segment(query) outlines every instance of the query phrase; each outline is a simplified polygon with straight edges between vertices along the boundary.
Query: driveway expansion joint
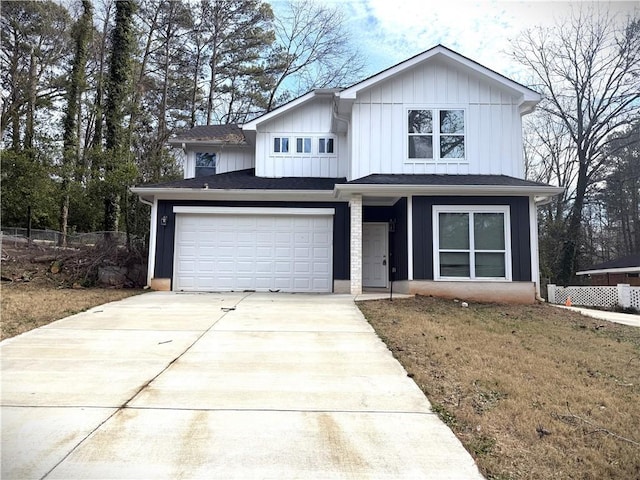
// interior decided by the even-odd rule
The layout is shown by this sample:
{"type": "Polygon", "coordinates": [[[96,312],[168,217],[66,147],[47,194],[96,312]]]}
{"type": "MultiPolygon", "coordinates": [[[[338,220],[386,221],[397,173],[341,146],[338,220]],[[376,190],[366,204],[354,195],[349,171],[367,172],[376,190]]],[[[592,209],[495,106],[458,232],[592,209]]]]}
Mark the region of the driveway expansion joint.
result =
{"type": "MultiPolygon", "coordinates": [[[[132,401],[155,380],[166,371],[179,359],[187,352],[207,333],[221,320],[231,311],[225,311],[223,315],[214,322],[205,330],[189,345],[178,355],[172,360],[158,373],[140,387],[131,397],[118,407],[104,407],[107,408],[115,408],[114,412],[101,422],[86,435],[82,438],[48,471],[39,480],[44,480],[92,435],[97,431],[111,419],[120,412],[128,408],[127,405],[132,401]]],[[[250,295],[249,293],[238,300],[234,306],[236,306],[250,295]]]]}

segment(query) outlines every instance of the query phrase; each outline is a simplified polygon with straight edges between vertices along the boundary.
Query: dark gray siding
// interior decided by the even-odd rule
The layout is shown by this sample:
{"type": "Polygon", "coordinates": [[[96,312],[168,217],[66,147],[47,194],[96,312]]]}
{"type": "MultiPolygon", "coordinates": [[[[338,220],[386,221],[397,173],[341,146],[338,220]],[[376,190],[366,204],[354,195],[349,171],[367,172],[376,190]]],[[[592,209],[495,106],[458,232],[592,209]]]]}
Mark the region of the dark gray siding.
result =
{"type": "Polygon", "coordinates": [[[157,236],[154,277],[159,278],[173,278],[173,265],[175,230],[175,215],[173,211],[173,206],[215,206],[238,207],[274,207],[297,208],[335,208],[333,227],[333,279],[338,280],[348,280],[350,271],[349,255],[350,251],[349,242],[350,220],[348,204],[343,202],[258,202],[192,201],[176,201],[162,200],[158,202],[157,221],[157,236]],[[167,218],[167,226],[160,226],[160,220],[165,214],[167,218]]]}
{"type": "Polygon", "coordinates": [[[394,256],[395,254],[394,264],[396,268],[396,273],[391,278],[394,280],[406,280],[408,277],[408,229],[407,206],[407,199],[402,197],[394,206],[394,211],[396,223],[396,231],[394,235],[394,256]]]}
{"type": "Polygon", "coordinates": [[[389,232],[389,278],[395,281],[407,279],[408,275],[407,225],[407,205],[406,198],[402,198],[392,206],[364,206],[363,211],[363,222],[388,222],[393,219],[396,223],[395,232],[389,232]],[[393,270],[394,266],[396,270],[394,274],[393,270]]]}
{"type": "Polygon", "coordinates": [[[506,205],[510,207],[512,277],[513,281],[531,281],[531,255],[529,209],[529,197],[431,197],[415,196],[413,200],[413,235],[414,279],[423,279],[430,280],[434,278],[433,251],[432,206],[437,205],[506,205]]]}

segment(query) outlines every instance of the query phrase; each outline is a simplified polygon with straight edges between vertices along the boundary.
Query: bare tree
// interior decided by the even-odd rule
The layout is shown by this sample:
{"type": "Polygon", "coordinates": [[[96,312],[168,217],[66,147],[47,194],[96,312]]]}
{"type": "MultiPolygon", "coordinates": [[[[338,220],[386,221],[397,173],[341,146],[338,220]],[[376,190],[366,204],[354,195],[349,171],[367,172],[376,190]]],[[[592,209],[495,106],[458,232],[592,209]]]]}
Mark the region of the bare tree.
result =
{"type": "Polygon", "coordinates": [[[574,274],[580,237],[583,209],[589,189],[597,179],[607,160],[607,154],[614,154],[609,147],[611,134],[627,125],[640,114],[640,19],[637,15],[624,19],[584,7],[571,13],[570,17],[550,28],[539,27],[529,30],[518,40],[513,43],[513,57],[533,72],[537,83],[533,86],[543,94],[540,110],[564,129],[570,141],[572,154],[562,160],[572,164],[569,170],[575,168],[575,180],[572,175],[556,178],[572,191],[571,201],[563,220],[562,249],[554,275],[557,282],[567,284],[574,274]]]}
{"type": "Polygon", "coordinates": [[[270,59],[275,78],[275,82],[271,90],[266,110],[271,110],[284,101],[292,94],[296,96],[306,92],[313,88],[334,87],[344,86],[357,80],[363,71],[365,63],[362,55],[354,46],[346,24],[345,16],[338,6],[332,7],[316,4],[310,0],[290,0],[284,11],[277,15],[274,21],[276,36],[276,43],[270,59]]]}

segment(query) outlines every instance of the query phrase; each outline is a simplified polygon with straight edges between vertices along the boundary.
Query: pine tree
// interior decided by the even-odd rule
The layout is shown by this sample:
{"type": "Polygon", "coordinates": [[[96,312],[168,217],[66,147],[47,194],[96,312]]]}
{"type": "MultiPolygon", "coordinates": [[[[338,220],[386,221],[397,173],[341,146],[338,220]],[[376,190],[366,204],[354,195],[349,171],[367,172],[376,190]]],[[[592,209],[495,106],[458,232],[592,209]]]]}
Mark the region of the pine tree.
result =
{"type": "Polygon", "coordinates": [[[131,90],[132,68],[132,61],[135,50],[135,42],[133,24],[133,17],[136,7],[135,2],[131,0],[121,0],[116,3],[115,25],[112,34],[109,76],[107,84],[107,92],[105,108],[105,119],[106,127],[105,144],[106,148],[105,169],[106,190],[104,200],[104,231],[109,232],[118,231],[119,215],[119,207],[121,192],[127,188],[125,181],[129,176],[130,154],[124,126],[127,98],[131,90]]]}
{"type": "Polygon", "coordinates": [[[70,196],[70,184],[76,176],[75,171],[78,165],[79,143],[77,128],[79,113],[79,101],[85,88],[85,71],[88,54],[88,49],[93,25],[93,6],[89,0],[82,0],[83,14],[76,24],[73,34],[75,49],[71,74],[67,92],[67,106],[63,123],[64,130],[63,135],[63,158],[60,176],[62,180],[61,186],[62,194],[60,217],[60,229],[62,233],[60,237],[60,244],[66,246],[70,196]]]}

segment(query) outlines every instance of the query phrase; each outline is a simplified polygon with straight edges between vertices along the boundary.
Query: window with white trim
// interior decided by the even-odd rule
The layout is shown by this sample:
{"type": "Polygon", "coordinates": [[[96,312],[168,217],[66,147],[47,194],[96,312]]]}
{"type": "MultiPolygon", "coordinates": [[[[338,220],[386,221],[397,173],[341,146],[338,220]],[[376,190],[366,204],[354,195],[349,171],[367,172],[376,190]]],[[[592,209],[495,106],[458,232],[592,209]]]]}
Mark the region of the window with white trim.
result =
{"type": "Polygon", "coordinates": [[[334,152],[334,138],[326,137],[328,138],[319,138],[318,141],[318,153],[321,154],[333,154],[334,152]]]}
{"type": "Polygon", "coordinates": [[[465,115],[463,109],[409,109],[408,114],[408,159],[413,160],[417,159],[432,160],[465,160],[465,115]]]}
{"type": "Polygon", "coordinates": [[[311,152],[311,145],[312,147],[311,137],[299,137],[297,138],[296,139],[296,153],[301,153],[310,154],[311,152]]]}
{"type": "Polygon", "coordinates": [[[195,177],[200,177],[205,176],[212,175],[216,174],[217,160],[217,154],[209,152],[197,152],[195,160],[195,177]]]}
{"type": "Polygon", "coordinates": [[[289,138],[287,137],[274,137],[273,148],[273,152],[276,153],[289,153],[289,138]]]}
{"type": "Polygon", "coordinates": [[[510,224],[508,206],[434,206],[433,213],[434,237],[434,276],[436,280],[440,279],[453,280],[457,279],[486,280],[511,280],[510,224]]]}

